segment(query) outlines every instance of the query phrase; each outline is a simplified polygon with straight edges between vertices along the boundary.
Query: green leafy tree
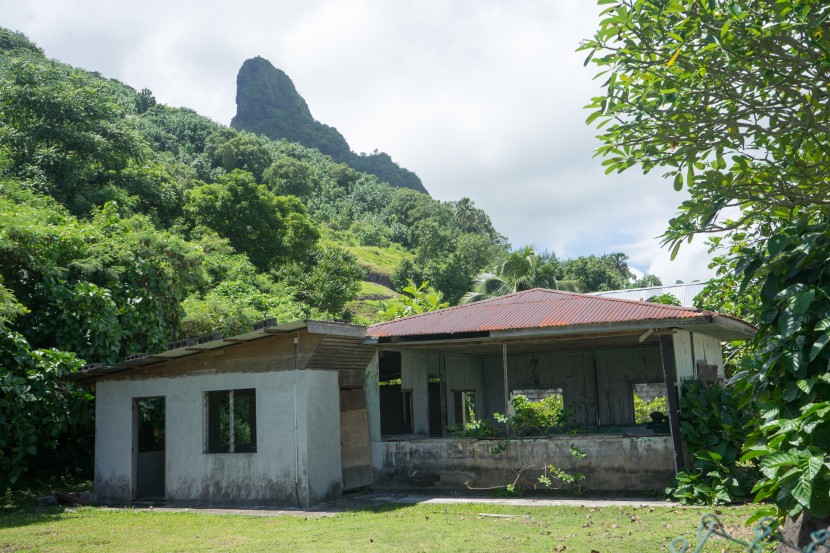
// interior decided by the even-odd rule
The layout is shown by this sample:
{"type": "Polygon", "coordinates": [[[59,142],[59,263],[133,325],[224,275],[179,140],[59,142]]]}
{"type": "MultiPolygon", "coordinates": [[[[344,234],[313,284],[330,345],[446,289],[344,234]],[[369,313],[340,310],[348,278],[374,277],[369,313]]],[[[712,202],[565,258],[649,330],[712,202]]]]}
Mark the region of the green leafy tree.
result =
{"type": "Polygon", "coordinates": [[[647,299],[648,302],[661,304],[665,305],[680,306],[682,305],[679,299],[673,295],[668,293],[653,296],[647,299]]]}
{"type": "Polygon", "coordinates": [[[662,286],[662,281],[658,276],[650,274],[646,274],[642,277],[634,280],[631,284],[631,288],[640,288],[649,287],[662,286]]]}
{"type": "Polygon", "coordinates": [[[273,157],[265,142],[266,140],[249,133],[235,131],[231,129],[221,129],[207,138],[205,144],[205,153],[211,161],[214,167],[220,167],[228,172],[238,169],[251,173],[257,182],[263,182],[264,171],[273,163],[273,157]]]}
{"type": "Polygon", "coordinates": [[[291,195],[301,198],[307,198],[316,192],[321,185],[314,172],[313,167],[309,163],[297,160],[291,157],[283,157],[268,167],[263,173],[263,181],[274,194],[281,195],[291,195]]]}
{"type": "Polygon", "coordinates": [[[280,273],[281,278],[296,290],[297,298],[323,313],[340,317],[343,313],[344,305],[355,298],[360,288],[360,283],[364,276],[364,270],[358,265],[355,256],[340,247],[329,246],[313,251],[304,262],[285,267],[280,273]]]}
{"type": "Polygon", "coordinates": [[[759,283],[757,353],[735,378],[746,383],[747,398],[759,406],[744,460],[758,459],[764,477],[756,487],[756,499],[773,499],[782,513],[798,516],[804,511],[821,518],[830,514],[830,384],[827,347],[830,310],[826,277],[828,206],[830,202],[830,153],[827,149],[830,113],[827,95],[830,3],[818,1],[682,0],[667,2],[607,0],[597,34],[582,46],[607,77],[604,95],[593,99],[589,120],[603,127],[599,150],[609,173],[638,165],[646,172],[661,166],[678,190],[686,186],[689,194],[663,237],[675,255],[682,242],[702,233],[726,230],[724,262],[744,290],[754,282],[759,283]]]}
{"type": "Polygon", "coordinates": [[[4,69],[0,82],[0,140],[11,163],[10,172],[30,182],[39,190],[50,194],[79,213],[86,213],[90,205],[83,202],[76,206],[78,196],[111,184],[121,170],[127,167],[129,161],[142,155],[142,143],[127,121],[123,112],[103,84],[90,78],[82,72],[65,68],[55,63],[22,58],[13,60],[4,69]]]}
{"type": "Polygon", "coordinates": [[[613,262],[606,256],[589,255],[568,260],[563,263],[563,271],[565,279],[578,282],[580,291],[584,293],[607,290],[614,290],[623,288],[624,282],[621,278],[613,262]]]}
{"type": "Polygon", "coordinates": [[[294,196],[275,196],[263,185],[256,184],[252,175],[244,171],[236,170],[221,178],[218,184],[200,186],[187,192],[184,213],[185,219],[192,227],[203,225],[228,238],[230,242],[238,251],[246,253],[257,268],[264,270],[282,263],[301,259],[316,243],[319,233],[307,215],[304,206],[294,196]]]}
{"type": "Polygon", "coordinates": [[[109,205],[96,213],[91,221],[80,222],[52,200],[7,185],[0,187],[0,256],[4,261],[0,266],[0,273],[17,300],[29,312],[19,317],[15,327],[37,348],[56,348],[76,352],[89,362],[114,362],[129,354],[145,351],[159,351],[176,336],[180,320],[180,304],[188,292],[196,288],[203,277],[195,247],[168,233],[158,230],[145,218],[135,216],[125,219],[118,215],[116,206],[109,205]]]}
{"type": "MultiPolygon", "coordinates": [[[[78,389],[63,379],[79,369],[82,363],[74,354],[52,349],[34,350],[21,334],[0,327],[0,419],[3,423],[0,427],[0,488],[5,489],[14,485],[38,464],[38,458],[48,459],[48,470],[43,470],[39,476],[60,474],[68,470],[64,463],[78,460],[69,458],[69,450],[91,435],[92,396],[87,392],[78,389]]],[[[87,459],[91,440],[85,441],[87,459]]]]}
{"type": "Polygon", "coordinates": [[[425,280],[419,287],[410,281],[408,285],[404,287],[400,296],[388,301],[381,302],[381,310],[379,314],[379,320],[386,321],[438,310],[449,307],[449,303],[444,301],[441,293],[433,288],[425,280]]]}

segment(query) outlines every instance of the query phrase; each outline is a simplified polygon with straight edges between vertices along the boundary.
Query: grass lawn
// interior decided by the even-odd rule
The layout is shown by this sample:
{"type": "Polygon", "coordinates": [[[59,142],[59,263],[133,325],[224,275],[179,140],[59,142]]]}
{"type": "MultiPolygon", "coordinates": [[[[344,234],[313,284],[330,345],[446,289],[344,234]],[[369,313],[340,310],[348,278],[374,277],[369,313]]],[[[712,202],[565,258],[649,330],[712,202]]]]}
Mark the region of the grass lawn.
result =
{"type": "Polygon", "coordinates": [[[387,298],[397,297],[399,294],[393,290],[383,285],[367,281],[362,281],[360,289],[358,292],[358,297],[367,296],[384,296],[387,298]]]}
{"type": "MultiPolygon", "coordinates": [[[[88,551],[392,551],[549,551],[617,553],[631,552],[648,553],[667,551],[669,542],[677,536],[686,536],[694,549],[696,529],[702,515],[712,509],[657,507],[519,507],[479,504],[440,505],[436,504],[404,505],[388,504],[377,508],[340,513],[332,517],[308,517],[288,515],[269,517],[188,513],[163,513],[150,510],[114,510],[99,508],[54,509],[46,511],[0,512],[0,552],[49,551],[61,552],[88,551]]],[[[753,512],[754,506],[721,508],[720,519],[728,530],[746,539],[752,533],[742,522],[753,512]]],[[[718,538],[708,545],[703,551],[747,551],[718,538]]]]}

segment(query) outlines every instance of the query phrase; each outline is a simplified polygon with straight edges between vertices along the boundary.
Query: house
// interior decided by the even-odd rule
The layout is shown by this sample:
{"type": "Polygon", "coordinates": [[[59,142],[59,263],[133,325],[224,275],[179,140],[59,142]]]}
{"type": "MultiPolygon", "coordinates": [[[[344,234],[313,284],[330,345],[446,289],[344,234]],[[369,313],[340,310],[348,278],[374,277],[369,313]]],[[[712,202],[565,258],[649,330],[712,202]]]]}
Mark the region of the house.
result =
{"type": "Polygon", "coordinates": [[[367,393],[378,389],[378,398],[369,397],[369,428],[376,485],[459,488],[486,488],[510,483],[521,468],[551,465],[587,474],[585,485],[592,490],[628,490],[661,489],[684,463],[678,427],[677,395],[672,393],[678,381],[697,378],[707,380],[723,379],[722,340],[748,339],[754,335],[754,327],[738,319],[708,311],[542,289],[535,289],[375,325],[367,329],[367,340],[379,348],[378,374],[368,377],[382,385],[367,385],[367,393]],[[448,426],[463,424],[472,411],[475,419],[492,420],[494,412],[509,413],[511,398],[517,394],[539,398],[557,394],[572,412],[574,434],[515,440],[507,452],[491,455],[495,440],[446,440],[448,426]],[[654,394],[656,388],[668,399],[670,432],[659,435],[634,420],[634,394],[654,394]],[[570,453],[571,444],[588,455],[576,460],[570,453]]]}
{"type": "Polygon", "coordinates": [[[721,341],[751,338],[756,329],[743,321],[709,311],[537,289],[366,327],[323,321],[262,322],[250,332],[227,338],[211,335],[169,344],[166,352],[134,356],[112,367],[90,366],[75,378],[96,388],[95,494],[101,502],[162,501],[179,504],[270,505],[307,506],[341,497],[343,491],[370,486],[394,488],[482,488],[509,483],[517,471],[549,464],[586,473],[585,485],[592,490],[660,489],[684,462],[678,427],[676,381],[694,378],[713,380],[723,377],[721,341]],[[537,399],[556,394],[573,413],[572,433],[541,438],[517,438],[499,455],[490,451],[500,440],[452,438],[449,427],[507,412],[516,393],[537,399]],[[634,420],[634,394],[667,396],[671,432],[657,433],[634,420]],[[569,455],[571,444],[588,455],[580,461],[569,455]]]}
{"type": "Polygon", "coordinates": [[[693,307],[695,298],[709,284],[709,280],[704,282],[695,282],[678,284],[604,291],[596,292],[592,292],[591,295],[638,301],[651,301],[655,297],[668,294],[674,297],[679,301],[681,306],[688,307],[693,307]]]}
{"type": "Polygon", "coordinates": [[[252,332],[228,338],[212,335],[169,344],[167,351],[152,355],[137,355],[113,367],[92,367],[78,374],[77,380],[94,384],[96,399],[96,424],[94,493],[101,502],[162,501],[179,504],[276,505],[304,507],[339,498],[344,490],[365,486],[372,483],[363,383],[365,370],[375,351],[362,345],[365,327],[326,322],[302,321],[278,325],[272,319],[257,326],[252,332]]]}

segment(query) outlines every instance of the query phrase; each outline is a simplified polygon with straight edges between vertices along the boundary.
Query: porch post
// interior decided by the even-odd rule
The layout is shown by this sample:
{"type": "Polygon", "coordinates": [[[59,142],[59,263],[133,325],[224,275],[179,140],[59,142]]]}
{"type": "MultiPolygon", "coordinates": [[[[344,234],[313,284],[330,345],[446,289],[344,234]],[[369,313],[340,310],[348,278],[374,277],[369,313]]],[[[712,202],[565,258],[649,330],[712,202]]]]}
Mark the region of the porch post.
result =
{"type": "Polygon", "coordinates": [[[439,356],[439,374],[440,406],[441,416],[442,436],[445,437],[448,435],[447,429],[448,425],[448,416],[446,371],[445,356],[442,352],[439,356]]]}
{"type": "Polygon", "coordinates": [[[670,430],[673,443],[675,471],[676,473],[684,469],[682,442],[679,427],[679,417],[676,368],[672,335],[660,335],[660,345],[664,377],[667,393],[667,398],[670,430]]]}
{"type": "Polygon", "coordinates": [[[509,398],[508,375],[507,348],[507,343],[502,343],[503,371],[503,377],[504,399],[504,415],[507,416],[509,415],[509,398]]]}

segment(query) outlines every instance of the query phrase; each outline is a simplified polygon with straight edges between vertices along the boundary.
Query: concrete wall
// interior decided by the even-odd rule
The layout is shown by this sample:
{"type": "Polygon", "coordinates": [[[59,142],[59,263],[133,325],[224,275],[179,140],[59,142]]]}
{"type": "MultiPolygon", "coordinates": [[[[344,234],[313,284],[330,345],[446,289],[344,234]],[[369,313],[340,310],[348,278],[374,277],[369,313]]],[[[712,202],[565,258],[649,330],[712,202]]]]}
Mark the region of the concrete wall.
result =
{"type": "Polygon", "coordinates": [[[585,489],[595,491],[623,491],[662,490],[674,475],[672,445],[670,436],[569,435],[540,439],[520,439],[511,441],[507,451],[493,456],[490,450],[498,444],[499,440],[451,439],[421,439],[409,441],[376,443],[376,487],[396,489],[421,488],[456,489],[481,488],[505,485],[514,481],[518,470],[527,465],[534,465],[538,468],[527,471],[524,477],[534,481],[541,472],[541,466],[551,464],[571,472],[586,473],[585,489]],[[576,459],[569,453],[571,443],[587,455],[585,459],[576,459]]]}
{"type": "Polygon", "coordinates": [[[455,391],[475,391],[475,411],[477,419],[482,419],[486,412],[487,398],[485,398],[482,371],[482,364],[480,359],[469,357],[447,355],[445,359],[446,378],[448,425],[462,424],[462,420],[455,420],[455,391]]]}
{"type": "Polygon", "coordinates": [[[435,353],[425,353],[403,352],[401,362],[401,385],[403,390],[411,390],[413,406],[413,433],[418,434],[429,435],[429,411],[428,378],[432,375],[439,376],[439,355],[435,353]]]}
{"type": "Polygon", "coordinates": [[[133,436],[133,398],[164,396],[166,401],[166,498],[171,503],[272,505],[308,505],[340,497],[342,487],[341,472],[338,375],[335,371],[304,371],[209,374],[133,380],[103,380],[96,384],[95,492],[99,500],[126,503],[133,499],[134,489],[132,444],[133,436]],[[254,388],[256,392],[257,453],[205,454],[206,434],[205,391],[254,388]]]}

